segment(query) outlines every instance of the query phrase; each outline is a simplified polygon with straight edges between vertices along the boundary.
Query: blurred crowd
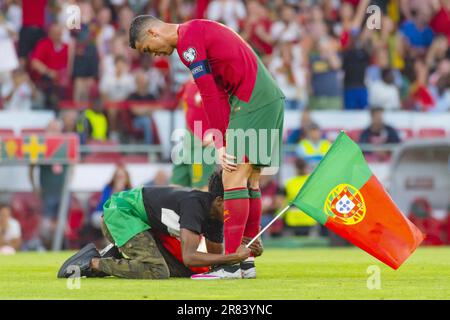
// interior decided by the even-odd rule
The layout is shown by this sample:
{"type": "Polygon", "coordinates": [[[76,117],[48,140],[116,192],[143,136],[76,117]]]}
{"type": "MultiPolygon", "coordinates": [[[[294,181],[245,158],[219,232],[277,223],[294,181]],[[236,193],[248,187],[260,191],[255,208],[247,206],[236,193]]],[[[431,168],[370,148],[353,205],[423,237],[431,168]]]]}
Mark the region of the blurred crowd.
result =
{"type": "Polygon", "coordinates": [[[143,0],[1,0],[0,31],[0,72],[1,106],[8,110],[50,109],[60,113],[74,108],[79,125],[75,129],[84,139],[126,141],[133,139],[147,143],[155,143],[154,122],[151,118],[151,108],[138,108],[149,101],[169,109],[176,106],[176,93],[190,75],[176,56],[164,57],[140,56],[128,47],[128,26],[135,15],[149,13],[167,21],[179,23],[195,18],[206,18],[222,22],[238,32],[251,45],[267,66],[286,95],[286,108],[298,110],[306,109],[366,109],[374,106],[391,110],[399,109],[432,112],[444,112],[450,110],[450,0],[444,0],[272,0],[200,0],[196,1],[164,0],[155,1],[143,0]],[[80,11],[79,21],[75,18],[74,3],[80,11]],[[375,9],[367,10],[370,5],[376,5],[375,9]]]}

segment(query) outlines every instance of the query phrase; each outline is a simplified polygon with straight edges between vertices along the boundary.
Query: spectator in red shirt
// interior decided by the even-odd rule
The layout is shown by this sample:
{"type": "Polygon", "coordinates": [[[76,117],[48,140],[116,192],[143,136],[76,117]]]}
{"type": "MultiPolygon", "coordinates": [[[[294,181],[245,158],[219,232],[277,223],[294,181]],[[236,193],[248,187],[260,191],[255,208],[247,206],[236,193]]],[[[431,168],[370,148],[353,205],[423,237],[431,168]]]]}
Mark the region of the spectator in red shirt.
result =
{"type": "Polygon", "coordinates": [[[445,244],[443,235],[441,231],[444,227],[444,223],[434,217],[433,216],[433,209],[429,199],[418,197],[412,201],[410,211],[408,218],[424,233],[427,235],[424,242],[425,245],[441,245],[445,244]]]}
{"type": "Polygon", "coordinates": [[[31,56],[31,69],[37,73],[38,83],[45,96],[45,107],[51,109],[56,109],[58,101],[62,94],[62,88],[68,84],[68,68],[69,54],[68,45],[62,42],[62,37],[63,31],[62,26],[55,24],[50,27],[49,33],[49,37],[39,41],[31,56]]]}
{"type": "MultiPolygon", "coordinates": [[[[260,188],[262,196],[262,209],[261,228],[265,227],[273,218],[278,211],[283,206],[285,198],[284,192],[272,175],[261,175],[260,182],[260,188]]],[[[284,225],[282,219],[277,219],[274,223],[263,236],[271,235],[274,236],[280,236],[282,232],[284,225]]]]}
{"type": "Polygon", "coordinates": [[[45,37],[46,34],[44,30],[45,22],[45,8],[48,0],[22,0],[22,27],[19,35],[18,54],[21,60],[22,65],[26,64],[26,60],[35,47],[39,40],[45,37]]]}
{"type": "Polygon", "coordinates": [[[260,4],[257,0],[253,0],[248,2],[247,7],[247,11],[249,14],[244,27],[245,37],[259,56],[263,56],[270,55],[273,50],[274,40],[270,34],[270,30],[272,25],[272,21],[270,20],[269,15],[266,8],[260,4]]]}
{"type": "Polygon", "coordinates": [[[442,0],[440,1],[441,3],[440,8],[436,11],[433,17],[430,22],[430,26],[435,33],[437,34],[441,33],[445,35],[447,37],[449,44],[450,42],[450,0],[442,0]]]}
{"type": "Polygon", "coordinates": [[[370,3],[370,0],[363,0],[358,2],[357,6],[353,7],[354,4],[351,4],[350,1],[343,3],[340,8],[340,12],[341,24],[339,28],[340,30],[340,40],[342,48],[347,48],[351,43],[351,38],[354,37],[362,32],[362,26],[365,16],[366,10],[370,3]]]}
{"type": "Polygon", "coordinates": [[[208,0],[197,0],[196,3],[196,19],[204,19],[210,1],[208,0]]]}

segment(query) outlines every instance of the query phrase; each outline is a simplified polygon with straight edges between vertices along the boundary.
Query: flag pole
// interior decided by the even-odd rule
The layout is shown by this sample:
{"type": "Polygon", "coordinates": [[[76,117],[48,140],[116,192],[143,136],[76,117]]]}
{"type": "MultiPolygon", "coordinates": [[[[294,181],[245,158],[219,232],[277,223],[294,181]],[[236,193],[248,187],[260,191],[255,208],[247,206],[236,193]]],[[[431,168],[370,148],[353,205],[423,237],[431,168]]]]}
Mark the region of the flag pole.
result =
{"type": "Polygon", "coordinates": [[[291,207],[291,205],[287,205],[280,213],[278,213],[276,217],[271,220],[253,239],[246,245],[247,248],[258,238],[260,237],[262,233],[263,233],[279,218],[291,207]]]}

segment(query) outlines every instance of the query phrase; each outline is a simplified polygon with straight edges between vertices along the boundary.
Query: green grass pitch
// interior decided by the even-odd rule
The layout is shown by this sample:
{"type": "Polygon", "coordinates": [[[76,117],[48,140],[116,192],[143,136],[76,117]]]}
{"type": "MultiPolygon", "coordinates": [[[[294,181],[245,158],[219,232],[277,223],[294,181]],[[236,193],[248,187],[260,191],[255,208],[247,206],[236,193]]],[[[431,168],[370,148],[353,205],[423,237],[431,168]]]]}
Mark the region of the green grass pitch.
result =
{"type": "Polygon", "coordinates": [[[399,270],[395,271],[379,262],[364,252],[356,248],[284,249],[266,249],[264,255],[257,260],[258,280],[196,281],[187,279],[151,280],[127,280],[114,278],[94,279],[81,279],[80,289],[68,289],[66,279],[56,279],[56,272],[63,261],[69,256],[72,252],[50,253],[20,253],[14,256],[0,256],[0,299],[215,299],[219,300],[228,299],[450,299],[450,247],[442,248],[419,248],[399,270]],[[371,265],[377,265],[380,269],[381,289],[367,289],[367,268],[371,265]]]}

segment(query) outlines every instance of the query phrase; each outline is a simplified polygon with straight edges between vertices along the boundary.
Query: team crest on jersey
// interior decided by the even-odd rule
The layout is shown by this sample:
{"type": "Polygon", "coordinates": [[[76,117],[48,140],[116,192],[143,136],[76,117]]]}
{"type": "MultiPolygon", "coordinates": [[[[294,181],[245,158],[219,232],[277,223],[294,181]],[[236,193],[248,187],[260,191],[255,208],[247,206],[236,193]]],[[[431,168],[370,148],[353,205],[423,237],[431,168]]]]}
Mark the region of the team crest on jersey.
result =
{"type": "Polygon", "coordinates": [[[185,51],[183,52],[183,56],[184,58],[187,62],[192,63],[195,59],[197,55],[195,48],[191,47],[190,47],[185,51]]]}
{"type": "Polygon", "coordinates": [[[324,206],[324,212],[338,223],[349,225],[357,224],[364,219],[366,212],[366,208],[364,199],[358,189],[348,184],[339,184],[328,194],[324,206]]]}

